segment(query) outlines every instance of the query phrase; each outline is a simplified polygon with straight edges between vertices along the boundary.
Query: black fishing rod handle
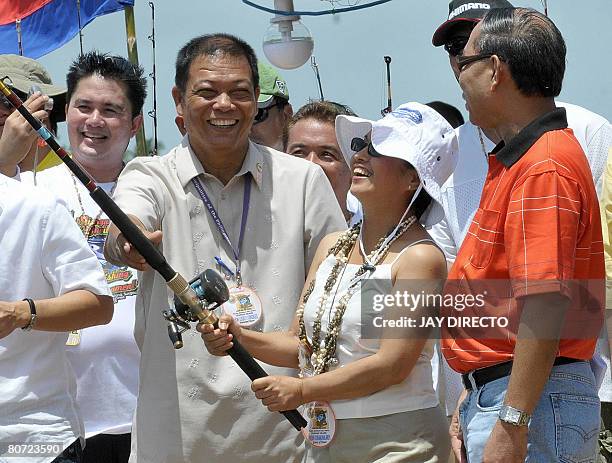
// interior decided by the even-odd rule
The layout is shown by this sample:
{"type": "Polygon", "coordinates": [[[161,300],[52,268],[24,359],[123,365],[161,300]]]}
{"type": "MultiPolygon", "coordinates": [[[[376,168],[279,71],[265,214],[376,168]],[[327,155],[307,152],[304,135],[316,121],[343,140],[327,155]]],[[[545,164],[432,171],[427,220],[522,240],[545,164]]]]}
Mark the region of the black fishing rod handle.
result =
{"type": "Polygon", "coordinates": [[[89,194],[122,233],[125,239],[132,244],[150,266],[161,274],[166,281],[170,281],[176,274],[164,257],[143,233],[106,193],[101,187],[98,186],[89,194]]]}
{"type": "MultiPolygon", "coordinates": [[[[259,365],[242,345],[234,338],[232,341],[233,347],[227,351],[230,356],[248,376],[253,381],[256,379],[268,376],[264,369],[259,365]]],[[[307,425],[306,421],[296,409],[281,412],[292,425],[299,431],[307,425]]],[[[215,323],[215,328],[217,328],[217,323],[215,323]]]]}

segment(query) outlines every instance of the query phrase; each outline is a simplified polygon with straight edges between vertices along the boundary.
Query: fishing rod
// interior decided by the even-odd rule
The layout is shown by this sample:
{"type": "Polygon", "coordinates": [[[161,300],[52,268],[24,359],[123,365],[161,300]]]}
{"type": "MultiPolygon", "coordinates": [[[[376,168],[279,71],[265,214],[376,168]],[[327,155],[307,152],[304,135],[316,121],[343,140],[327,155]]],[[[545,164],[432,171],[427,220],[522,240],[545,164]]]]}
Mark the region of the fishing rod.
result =
{"type": "Polygon", "coordinates": [[[318,64],[316,63],[316,59],[314,55],[311,58],[311,66],[315,74],[315,76],[317,80],[320,96],[320,101],[325,101],[324,97],[321,80],[320,77],[318,64]]]}
{"type": "Polygon", "coordinates": [[[18,50],[19,56],[23,56],[24,54],[23,47],[21,19],[19,18],[15,20],[16,29],[18,42],[18,50]]]}
{"type": "MultiPolygon", "coordinates": [[[[61,147],[52,133],[35,118],[23,104],[22,100],[0,78],[0,91],[46,143],[61,159],[77,178],[87,189],[92,198],[122,233],[126,240],[132,244],[150,266],[160,274],[175,295],[175,307],[162,313],[168,323],[168,333],[175,349],[183,347],[182,333],[191,328],[189,321],[210,324],[218,329],[218,318],[213,310],[229,299],[229,291],[222,277],[212,269],[207,270],[188,284],[186,280],[168,264],[165,258],[109,196],[89,176],[69,155],[65,149],[61,147]]],[[[268,375],[239,342],[234,338],[232,348],[227,351],[230,356],[249,377],[252,381],[268,375]]],[[[281,412],[299,432],[307,423],[297,410],[290,410],[281,412]]]]}
{"type": "Polygon", "coordinates": [[[154,4],[151,0],[148,4],[151,9],[152,32],[148,37],[152,44],[152,72],[148,75],[151,77],[153,84],[153,109],[147,113],[153,119],[154,137],[154,146],[152,155],[158,155],[158,130],[157,107],[157,92],[156,69],[156,50],[155,27],[155,8],[154,4]]]}
{"type": "Polygon", "coordinates": [[[79,32],[79,36],[80,54],[83,55],[83,36],[82,32],[81,11],[81,7],[80,0],[76,0],[76,9],[78,26],[79,32]]]}
{"type": "Polygon", "coordinates": [[[387,106],[380,111],[383,117],[392,112],[392,102],[391,85],[391,81],[390,66],[392,59],[390,56],[384,56],[384,60],[386,64],[387,89],[387,106]]]}

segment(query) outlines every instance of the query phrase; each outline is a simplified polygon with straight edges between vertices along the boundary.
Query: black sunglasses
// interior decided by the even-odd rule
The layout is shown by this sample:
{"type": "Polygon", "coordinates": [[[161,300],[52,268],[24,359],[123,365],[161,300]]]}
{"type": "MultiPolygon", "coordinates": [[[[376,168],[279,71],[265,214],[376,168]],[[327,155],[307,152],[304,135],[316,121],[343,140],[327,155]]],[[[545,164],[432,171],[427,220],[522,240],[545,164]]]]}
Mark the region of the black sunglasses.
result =
{"type": "Polygon", "coordinates": [[[277,107],[281,109],[288,103],[285,101],[278,101],[273,104],[265,108],[259,108],[257,113],[254,119],[254,125],[265,121],[269,117],[269,113],[272,108],[277,107]]]}
{"type": "Polygon", "coordinates": [[[356,153],[362,150],[367,147],[367,151],[369,155],[373,157],[379,157],[384,156],[376,151],[373,146],[371,142],[367,142],[364,138],[356,137],[351,140],[351,150],[356,153]]]}
{"type": "Polygon", "coordinates": [[[462,54],[465,47],[468,41],[469,37],[455,37],[444,44],[444,48],[449,55],[453,57],[456,57],[462,54]]]}
{"type": "MultiPolygon", "coordinates": [[[[1,94],[0,95],[0,104],[7,110],[13,110],[14,108],[13,106],[5,95],[1,94]]],[[[10,86],[8,87],[24,102],[27,98],[27,94],[22,93],[21,91],[17,90],[10,86]]]]}
{"type": "Polygon", "coordinates": [[[494,53],[486,53],[482,54],[479,54],[467,56],[457,56],[457,66],[460,73],[467,65],[477,61],[487,59],[495,55],[494,53]]]}

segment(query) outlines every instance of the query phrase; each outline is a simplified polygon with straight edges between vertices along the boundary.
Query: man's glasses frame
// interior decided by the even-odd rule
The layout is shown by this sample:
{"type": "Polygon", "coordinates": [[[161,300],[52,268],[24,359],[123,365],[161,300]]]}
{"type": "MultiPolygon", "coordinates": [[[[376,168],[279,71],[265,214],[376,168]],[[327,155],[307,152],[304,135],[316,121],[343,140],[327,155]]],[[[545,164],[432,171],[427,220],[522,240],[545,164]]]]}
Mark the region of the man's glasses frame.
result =
{"type": "Polygon", "coordinates": [[[351,150],[356,153],[362,150],[367,147],[367,151],[370,157],[380,157],[384,156],[374,149],[372,143],[367,141],[364,138],[356,137],[351,140],[351,150]]]}
{"type": "Polygon", "coordinates": [[[497,55],[494,53],[484,53],[480,54],[466,56],[458,56],[456,60],[458,69],[460,73],[462,72],[467,65],[481,60],[487,59],[491,57],[497,55]]]}
{"type": "Polygon", "coordinates": [[[265,108],[258,108],[258,111],[255,116],[254,120],[254,124],[258,124],[268,119],[270,110],[273,108],[277,107],[281,109],[288,104],[288,100],[277,99],[273,104],[265,108]]]}

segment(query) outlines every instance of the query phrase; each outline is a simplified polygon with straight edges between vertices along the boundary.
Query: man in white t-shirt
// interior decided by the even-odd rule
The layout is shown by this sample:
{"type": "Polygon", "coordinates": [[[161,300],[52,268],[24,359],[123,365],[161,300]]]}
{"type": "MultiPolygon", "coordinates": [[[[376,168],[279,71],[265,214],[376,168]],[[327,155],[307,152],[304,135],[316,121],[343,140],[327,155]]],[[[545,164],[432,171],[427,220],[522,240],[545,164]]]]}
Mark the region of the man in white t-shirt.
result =
{"type": "MultiPolygon", "coordinates": [[[[131,424],[136,403],[140,354],[133,335],[135,315],[135,299],[138,286],[137,271],[126,266],[115,266],[105,260],[102,251],[111,222],[67,167],[63,164],[37,173],[36,184],[46,186],[64,200],[102,266],[115,303],[115,314],[110,324],[71,332],[66,343],[68,357],[77,377],[77,401],[85,427],[86,444],[83,462],[126,463],[129,457],[131,442],[131,424]]],[[[141,111],[146,94],[146,81],[140,68],[121,57],[91,52],[78,57],[70,67],[67,77],[67,95],[66,120],[70,145],[74,158],[107,193],[112,195],[115,183],[123,167],[123,156],[130,141],[142,123],[141,111]]],[[[16,159],[8,159],[0,150],[0,163],[9,175],[14,175],[16,159]]],[[[34,181],[30,172],[19,174],[24,183],[34,181]]]]}
{"type": "MultiPolygon", "coordinates": [[[[456,129],[459,145],[458,163],[455,171],[443,187],[443,206],[445,210],[445,219],[430,229],[429,233],[444,251],[450,266],[454,260],[477,210],[488,167],[488,154],[500,140],[495,133],[477,127],[469,121],[456,129]]],[[[588,159],[597,193],[601,197],[603,173],[609,149],[612,145],[612,126],[604,117],[578,106],[556,101],[557,106],[566,108],[568,125],[573,131],[588,159]]],[[[491,8],[513,7],[507,0],[489,0],[477,3],[460,0],[452,0],[449,5],[449,18],[435,32],[432,41],[434,46],[443,46],[449,56],[449,63],[456,77],[458,76],[457,57],[461,55],[473,28],[491,8]]],[[[448,416],[454,412],[460,394],[463,389],[459,375],[450,369],[444,360],[441,371],[445,381],[446,409],[448,416]]],[[[612,383],[610,377],[610,345],[604,330],[604,336],[598,342],[597,351],[603,358],[606,364],[606,371],[602,373],[604,379],[599,392],[600,399],[604,402],[612,402],[612,383]]]]}
{"type": "Polygon", "coordinates": [[[69,330],[109,323],[113,313],[113,304],[100,264],[83,239],[79,230],[65,207],[48,191],[25,185],[0,174],[0,266],[3,270],[0,281],[0,461],[7,463],[81,462],[81,441],[83,424],[77,411],[75,392],[75,378],[66,356],[65,345],[69,330]]]}

